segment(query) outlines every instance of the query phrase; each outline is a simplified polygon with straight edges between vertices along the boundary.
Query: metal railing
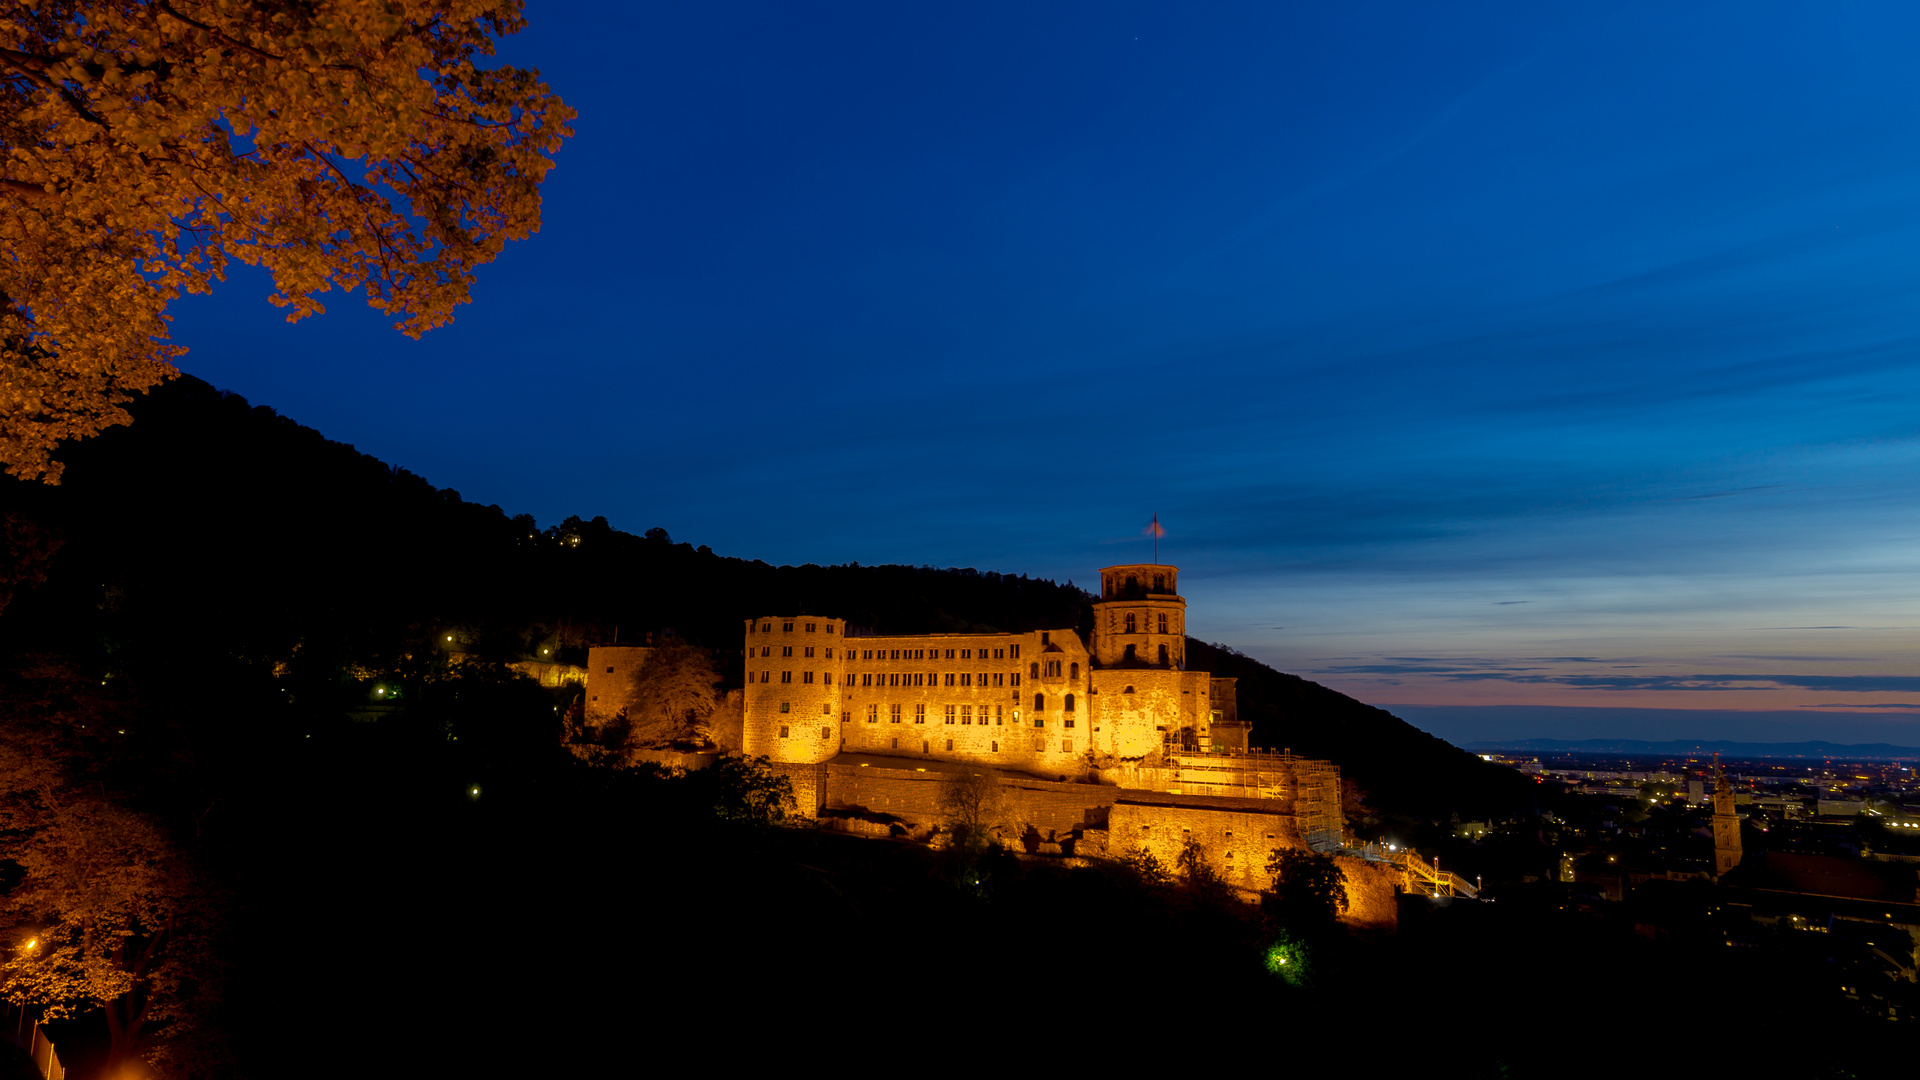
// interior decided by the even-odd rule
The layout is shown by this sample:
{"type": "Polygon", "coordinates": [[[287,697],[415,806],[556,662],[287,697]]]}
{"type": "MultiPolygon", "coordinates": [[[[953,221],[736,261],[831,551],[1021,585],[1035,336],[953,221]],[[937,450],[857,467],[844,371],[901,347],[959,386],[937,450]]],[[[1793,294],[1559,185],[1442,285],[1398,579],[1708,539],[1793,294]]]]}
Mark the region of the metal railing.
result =
{"type": "Polygon", "coordinates": [[[1338,853],[1398,867],[1402,871],[1404,890],[1411,893],[1417,889],[1422,895],[1477,898],[1478,888],[1459,875],[1441,868],[1437,856],[1430,863],[1411,848],[1390,847],[1377,843],[1370,843],[1358,848],[1348,847],[1338,853]]]}

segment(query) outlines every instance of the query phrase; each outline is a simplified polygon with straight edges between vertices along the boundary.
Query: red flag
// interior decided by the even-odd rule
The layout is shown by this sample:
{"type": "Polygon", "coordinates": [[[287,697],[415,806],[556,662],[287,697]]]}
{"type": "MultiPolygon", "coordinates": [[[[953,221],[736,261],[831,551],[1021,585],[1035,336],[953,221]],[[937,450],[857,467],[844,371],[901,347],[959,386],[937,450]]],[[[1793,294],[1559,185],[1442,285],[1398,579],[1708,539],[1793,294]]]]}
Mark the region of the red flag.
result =
{"type": "Polygon", "coordinates": [[[1142,534],[1158,539],[1166,535],[1164,527],[1160,525],[1157,519],[1157,513],[1155,513],[1152,522],[1142,534]]]}

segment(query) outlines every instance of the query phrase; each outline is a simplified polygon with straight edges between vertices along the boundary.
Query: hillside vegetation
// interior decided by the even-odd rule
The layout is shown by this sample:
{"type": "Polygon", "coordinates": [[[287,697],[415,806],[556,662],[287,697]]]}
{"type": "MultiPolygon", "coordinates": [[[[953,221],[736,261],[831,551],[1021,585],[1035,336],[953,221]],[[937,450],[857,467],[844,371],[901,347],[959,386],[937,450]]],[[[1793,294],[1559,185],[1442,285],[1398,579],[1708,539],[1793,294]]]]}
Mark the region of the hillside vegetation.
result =
{"type": "MultiPolygon", "coordinates": [[[[1565,1017],[1603,1013],[1651,963],[1648,943],[1564,929],[1553,900],[1497,926],[1474,913],[1378,942],[1299,927],[1181,881],[1155,883],[1113,862],[1077,868],[998,853],[964,865],[932,849],[740,823],[712,770],[678,777],[586,766],[560,748],[562,698],[493,664],[448,664],[449,644],[480,659],[582,658],[587,643],[670,628],[735,665],[742,620],[775,612],[836,614],[890,632],[1088,627],[1092,597],[1068,584],[971,570],[897,566],[778,567],[575,518],[549,527],[476,504],[206,384],[180,379],[139,403],[137,423],[71,449],[60,488],[0,482],[0,763],[14,765],[0,803],[19,831],[44,790],[85,797],[143,830],[145,868],[179,879],[168,911],[111,925],[133,946],[159,943],[159,975],[134,985],[154,1006],[140,1051],[165,1050],[175,1077],[631,1071],[634,1048],[754,1026],[738,1056],[750,1062],[818,1035],[821,1009],[874,1009],[862,1044],[892,1057],[933,1046],[917,1010],[952,1000],[997,1002],[1018,979],[1042,1004],[981,1022],[999,1045],[1057,1054],[1082,1002],[1105,1000],[1116,979],[1205,988],[1222,1030],[1261,1030],[1283,1015],[1314,1029],[1369,1021],[1373,990],[1444,969],[1460,991],[1384,1021],[1413,1044],[1441,1046],[1472,1075],[1559,1076],[1565,1017]],[[1569,967],[1621,975],[1504,1003],[1514,1039],[1464,1039],[1514,976],[1483,957],[1520,955],[1550,938],[1569,967]],[[1278,980],[1266,959],[1275,940],[1306,943],[1307,981],[1278,980]],[[398,693],[404,707],[363,723],[376,684],[398,693]],[[1069,911],[1072,933],[1033,945],[1069,911]]],[[[1191,664],[1239,680],[1240,711],[1263,745],[1336,760],[1395,834],[1428,847],[1450,817],[1526,809],[1534,786],[1366,705],[1232,651],[1191,641],[1191,664]]],[[[68,1063],[100,1062],[111,1040],[98,1008],[53,1027],[68,1063]]],[[[21,896],[22,865],[0,852],[0,889],[21,896]]],[[[1187,1064],[1190,1041],[1155,1043],[1187,1064]]]]}
{"type": "MultiPolygon", "coordinates": [[[[368,672],[400,679],[429,667],[450,647],[491,660],[538,658],[583,662],[585,645],[667,629],[717,652],[725,680],[738,685],[740,627],[746,618],[775,612],[833,614],[887,633],[1091,627],[1091,595],[1068,584],[994,572],[891,565],[776,566],[674,541],[661,529],[638,536],[614,529],[602,518],[575,518],[541,529],[531,517],[477,504],[206,383],[183,377],[137,403],[137,423],[69,449],[65,482],[58,488],[7,482],[13,578],[34,578],[34,554],[57,542],[38,588],[23,586],[0,624],[0,639],[11,652],[58,651],[112,679],[151,688],[191,681],[304,734],[366,700],[368,672]]],[[[1256,744],[1335,760],[1380,808],[1431,819],[1498,812],[1531,798],[1523,781],[1378,710],[1224,648],[1190,640],[1189,666],[1239,678],[1240,716],[1253,721],[1256,744]]]]}

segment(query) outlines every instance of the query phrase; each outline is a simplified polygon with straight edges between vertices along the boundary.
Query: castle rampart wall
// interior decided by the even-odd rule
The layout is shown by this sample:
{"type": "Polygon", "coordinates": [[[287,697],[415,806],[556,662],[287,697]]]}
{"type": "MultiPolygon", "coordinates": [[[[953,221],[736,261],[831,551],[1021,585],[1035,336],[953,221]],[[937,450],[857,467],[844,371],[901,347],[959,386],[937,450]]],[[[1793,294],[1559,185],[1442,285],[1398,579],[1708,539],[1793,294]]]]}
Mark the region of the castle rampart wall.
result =
{"type": "Polygon", "coordinates": [[[1276,800],[1193,797],[1182,800],[1138,796],[1123,790],[1110,810],[1108,847],[1116,857],[1137,849],[1152,854],[1172,872],[1187,839],[1199,842],[1209,863],[1228,884],[1240,889],[1259,890],[1270,884],[1265,867],[1270,850],[1305,847],[1291,808],[1276,800]]]}
{"type": "Polygon", "coordinates": [[[1339,858],[1337,864],[1346,877],[1346,890],[1349,906],[1341,920],[1351,925],[1379,929],[1392,929],[1398,926],[1398,896],[1404,872],[1388,864],[1367,862],[1357,858],[1339,858]]]}
{"type": "Polygon", "coordinates": [[[827,779],[827,765],[816,763],[790,763],[772,762],[769,767],[777,774],[787,777],[791,784],[796,804],[796,813],[803,818],[817,818],[824,806],[829,785],[827,779]]]}
{"type": "MultiPolygon", "coordinates": [[[[832,762],[825,765],[823,809],[831,810],[864,810],[896,817],[908,826],[934,826],[944,820],[938,797],[947,771],[832,762]]],[[[1118,789],[1101,785],[1056,782],[1022,777],[1002,777],[1000,839],[1011,846],[1027,825],[1044,835],[1069,836],[1077,829],[1105,827],[1108,808],[1121,793],[1118,789]]]]}

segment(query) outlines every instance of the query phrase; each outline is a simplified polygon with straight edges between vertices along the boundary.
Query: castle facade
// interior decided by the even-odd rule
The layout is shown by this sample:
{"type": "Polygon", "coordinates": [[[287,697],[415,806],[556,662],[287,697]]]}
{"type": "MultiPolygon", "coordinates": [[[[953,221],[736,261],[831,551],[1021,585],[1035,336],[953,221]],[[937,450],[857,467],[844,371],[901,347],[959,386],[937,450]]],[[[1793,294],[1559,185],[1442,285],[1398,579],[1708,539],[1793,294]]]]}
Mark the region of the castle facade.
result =
{"type": "MultiPolygon", "coordinates": [[[[1265,859],[1275,849],[1346,850],[1340,774],[1334,763],[1249,748],[1249,724],[1237,718],[1236,680],[1187,669],[1184,601],[1175,566],[1152,563],[1104,567],[1090,635],[1071,627],[1016,633],[875,635],[833,616],[773,614],[744,622],[743,750],[790,780],[799,812],[824,827],[866,835],[929,838],[941,826],[943,777],[988,766],[999,776],[1004,818],[996,827],[998,839],[1034,851],[1081,856],[1146,852],[1170,867],[1195,843],[1225,882],[1249,896],[1270,884],[1265,859]]],[[[585,705],[589,718],[614,716],[651,650],[643,646],[598,646],[590,652],[585,705]]],[[[1348,869],[1349,921],[1389,926],[1405,867],[1360,861],[1348,869]]]]}
{"type": "Polygon", "coordinates": [[[1090,640],[1071,627],[1014,634],[871,635],[834,617],[770,615],[745,622],[744,750],[747,754],[787,763],[821,763],[844,751],[971,762],[1043,774],[1071,774],[1100,763],[1137,762],[1157,753],[1247,747],[1247,729],[1237,718],[1234,681],[1186,669],[1184,599],[1177,592],[1177,567],[1149,563],[1105,567],[1090,640]]]}

